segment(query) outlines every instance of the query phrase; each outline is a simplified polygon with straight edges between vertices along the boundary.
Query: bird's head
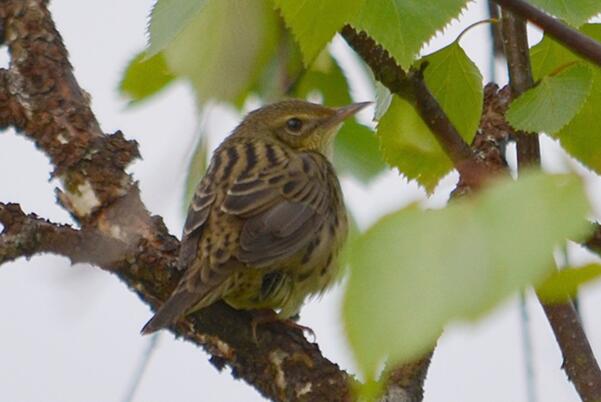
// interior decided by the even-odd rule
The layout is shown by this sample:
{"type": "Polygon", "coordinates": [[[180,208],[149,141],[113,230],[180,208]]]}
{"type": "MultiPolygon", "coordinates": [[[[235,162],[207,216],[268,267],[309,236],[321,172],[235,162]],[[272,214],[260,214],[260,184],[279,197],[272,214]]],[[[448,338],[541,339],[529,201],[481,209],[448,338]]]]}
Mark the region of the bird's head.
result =
{"type": "Polygon", "coordinates": [[[261,135],[270,136],[279,140],[291,147],[298,150],[307,150],[318,151],[326,155],[329,145],[345,119],[353,115],[371,103],[367,102],[354,103],[343,107],[332,108],[300,100],[287,100],[262,107],[248,114],[237,130],[243,135],[261,135]]]}

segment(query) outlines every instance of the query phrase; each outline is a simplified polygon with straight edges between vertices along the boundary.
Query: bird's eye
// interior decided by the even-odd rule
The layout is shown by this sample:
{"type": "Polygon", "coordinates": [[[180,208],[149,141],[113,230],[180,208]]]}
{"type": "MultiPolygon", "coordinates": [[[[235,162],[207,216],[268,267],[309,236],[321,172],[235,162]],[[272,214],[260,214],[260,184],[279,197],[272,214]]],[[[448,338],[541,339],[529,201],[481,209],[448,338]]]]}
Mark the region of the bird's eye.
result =
{"type": "Polygon", "coordinates": [[[298,118],[294,117],[287,120],[286,125],[287,129],[292,132],[297,133],[300,131],[303,125],[302,121],[298,118]]]}

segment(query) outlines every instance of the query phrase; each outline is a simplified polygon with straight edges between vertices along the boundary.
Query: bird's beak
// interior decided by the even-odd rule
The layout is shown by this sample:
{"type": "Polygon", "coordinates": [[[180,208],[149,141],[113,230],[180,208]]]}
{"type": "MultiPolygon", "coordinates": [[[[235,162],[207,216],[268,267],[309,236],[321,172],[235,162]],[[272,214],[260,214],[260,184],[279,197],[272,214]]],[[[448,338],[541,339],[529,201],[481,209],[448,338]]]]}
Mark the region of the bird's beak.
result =
{"type": "Polygon", "coordinates": [[[336,126],[342,122],[349,117],[354,115],[361,110],[374,102],[360,102],[354,103],[349,105],[337,108],[335,114],[327,120],[327,126],[332,127],[336,126]]]}

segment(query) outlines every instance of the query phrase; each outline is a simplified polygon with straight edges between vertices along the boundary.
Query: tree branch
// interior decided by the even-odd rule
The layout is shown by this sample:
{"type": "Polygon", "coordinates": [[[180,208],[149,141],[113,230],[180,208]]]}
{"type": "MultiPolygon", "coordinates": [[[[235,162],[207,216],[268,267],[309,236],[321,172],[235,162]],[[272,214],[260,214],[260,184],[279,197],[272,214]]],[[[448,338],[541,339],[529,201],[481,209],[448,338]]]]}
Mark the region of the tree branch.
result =
{"type": "Polygon", "coordinates": [[[509,10],[532,23],[540,28],[547,34],[577,54],[594,63],[601,67],[601,44],[590,38],[578,31],[562,23],[558,20],[546,14],[522,0],[493,0],[498,4],[507,10],[509,10]]]}
{"type": "MultiPolygon", "coordinates": [[[[501,29],[497,23],[489,24],[490,34],[491,39],[492,37],[493,46],[492,53],[495,57],[499,56],[503,56],[503,46],[501,34],[501,29]]],[[[499,8],[496,3],[492,0],[487,0],[488,12],[490,18],[499,21],[500,19],[500,13],[499,8]]]]}
{"type": "MultiPolygon", "coordinates": [[[[43,0],[3,0],[0,4],[0,18],[11,57],[10,68],[0,71],[0,127],[12,126],[34,142],[39,149],[48,155],[55,168],[54,175],[61,179],[64,189],[58,191],[59,201],[82,227],[80,231],[64,226],[55,225],[31,215],[24,215],[16,205],[3,205],[2,262],[39,252],[53,252],[68,256],[74,261],[87,261],[112,271],[154,309],[166,299],[182,276],[175,268],[179,243],[167,230],[160,217],[150,216],[140,198],[136,183],[125,171],[126,166],[138,156],[137,143],[126,140],[120,132],[112,135],[104,135],[89,106],[88,97],[75,80],[62,41],[43,0]],[[89,245],[92,240],[107,247],[117,260],[96,255],[89,245]],[[63,241],[75,242],[73,248],[63,245],[63,241]],[[16,241],[26,240],[24,246],[16,241]]],[[[218,368],[231,367],[234,377],[243,379],[265,396],[274,400],[299,401],[347,401],[351,399],[348,375],[322,356],[317,345],[307,342],[301,333],[291,331],[289,327],[278,323],[258,327],[256,342],[251,333],[251,314],[232,309],[222,303],[218,303],[178,322],[171,329],[175,334],[201,346],[212,355],[211,361],[218,368]]]]}
{"type": "MultiPolygon", "coordinates": [[[[408,100],[416,109],[458,171],[465,181],[475,188],[479,187],[490,174],[485,167],[476,160],[469,146],[463,139],[446,115],[437,101],[424,84],[422,70],[412,70],[408,73],[399,67],[387,51],[364,32],[358,32],[349,25],[345,25],[340,32],[346,41],[366,63],[371,69],[376,79],[388,88],[391,92],[408,100]]],[[[422,69],[428,67],[424,65],[422,69]]]]}
{"type": "MultiPolygon", "coordinates": [[[[457,131],[424,83],[421,71],[412,71],[408,74],[398,66],[389,53],[364,32],[358,32],[347,24],[340,33],[347,42],[367,64],[373,72],[375,78],[388,88],[391,92],[407,99],[415,106],[423,120],[427,124],[446,153],[453,162],[460,175],[460,180],[457,187],[453,193],[453,197],[461,196],[476,190],[488,179],[502,173],[506,173],[506,164],[503,152],[504,147],[512,131],[504,120],[504,113],[509,102],[509,93],[505,90],[502,97],[497,95],[497,85],[489,85],[485,90],[484,109],[479,129],[470,148],[457,131]]],[[[431,353],[426,357],[395,368],[388,374],[387,390],[381,402],[396,400],[422,401],[423,396],[423,385],[431,359],[431,353]]]]}
{"type": "Polygon", "coordinates": [[[29,257],[42,253],[49,253],[61,255],[69,258],[72,264],[82,262],[91,263],[111,271],[117,269],[116,263],[123,258],[127,251],[127,245],[119,240],[107,237],[95,231],[90,230],[84,231],[77,230],[68,225],[59,225],[40,218],[36,214],[25,215],[18,204],[0,204],[0,222],[4,228],[0,236],[0,264],[12,261],[20,257],[29,257]]]}
{"type": "MultiPolygon", "coordinates": [[[[507,59],[511,90],[513,99],[517,97],[529,89],[533,86],[533,82],[530,63],[526,24],[523,19],[504,9],[502,13],[502,33],[505,54],[507,59]]],[[[540,152],[539,139],[537,134],[518,131],[516,135],[518,164],[518,168],[521,170],[530,166],[540,166],[540,152]]]]}
{"type": "MultiPolygon", "coordinates": [[[[574,306],[571,302],[556,304],[546,304],[538,297],[554,333],[564,360],[563,368],[584,402],[597,402],[601,400],[601,371],[595,358],[574,306]]],[[[504,9],[502,19],[503,37],[513,98],[533,87],[533,82],[530,67],[528,43],[525,20],[504,9]]],[[[518,168],[521,173],[525,167],[540,166],[540,155],[538,135],[534,133],[529,134],[518,132],[516,136],[518,155],[518,168]]]]}

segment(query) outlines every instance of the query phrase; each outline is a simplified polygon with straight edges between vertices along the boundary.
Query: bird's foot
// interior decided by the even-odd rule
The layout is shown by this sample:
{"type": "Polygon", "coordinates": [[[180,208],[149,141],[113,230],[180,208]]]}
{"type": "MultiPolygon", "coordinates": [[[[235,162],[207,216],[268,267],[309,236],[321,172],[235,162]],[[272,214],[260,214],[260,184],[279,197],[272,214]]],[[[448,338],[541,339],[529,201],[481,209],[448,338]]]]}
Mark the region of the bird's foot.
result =
{"type": "Polygon", "coordinates": [[[315,342],[316,338],[315,332],[310,328],[297,323],[298,316],[291,319],[281,319],[274,310],[268,309],[253,310],[253,317],[251,323],[251,328],[254,341],[258,344],[257,329],[258,326],[267,324],[280,323],[284,325],[287,333],[296,336],[304,336],[306,332],[313,338],[313,342],[315,342]]]}

